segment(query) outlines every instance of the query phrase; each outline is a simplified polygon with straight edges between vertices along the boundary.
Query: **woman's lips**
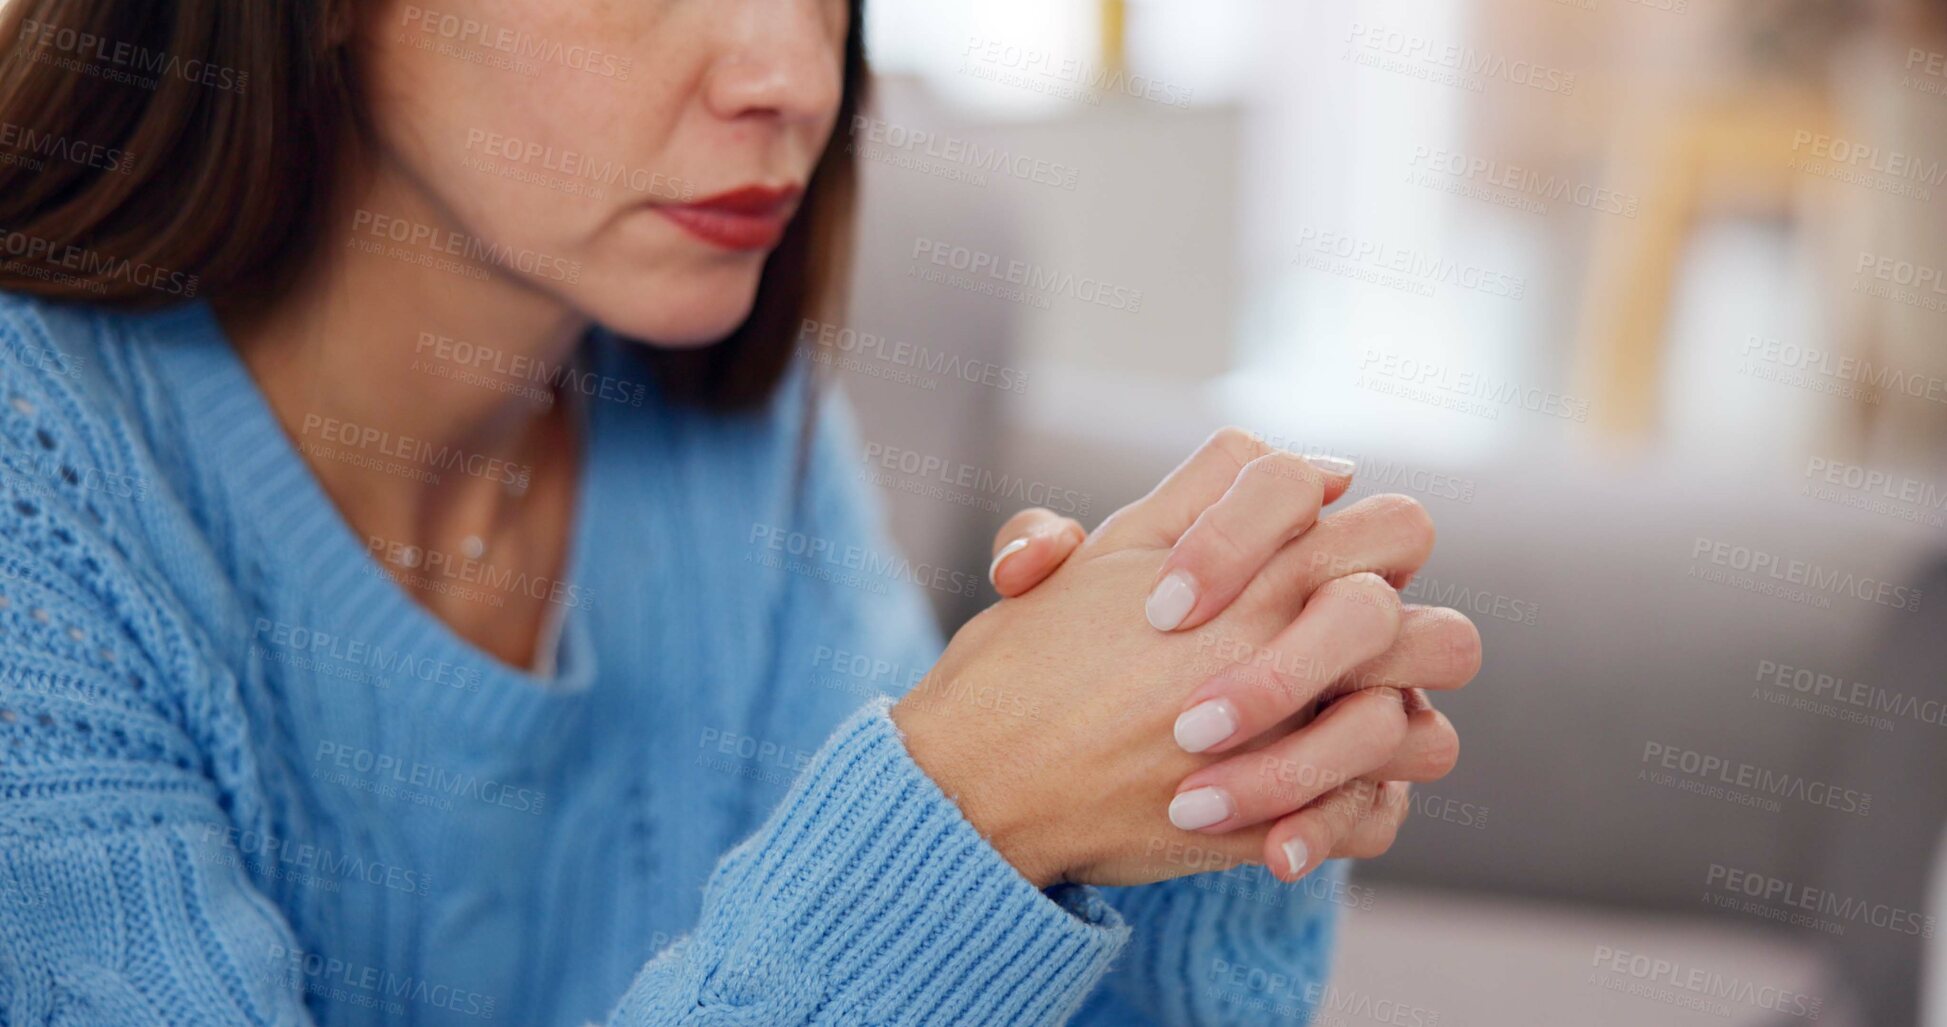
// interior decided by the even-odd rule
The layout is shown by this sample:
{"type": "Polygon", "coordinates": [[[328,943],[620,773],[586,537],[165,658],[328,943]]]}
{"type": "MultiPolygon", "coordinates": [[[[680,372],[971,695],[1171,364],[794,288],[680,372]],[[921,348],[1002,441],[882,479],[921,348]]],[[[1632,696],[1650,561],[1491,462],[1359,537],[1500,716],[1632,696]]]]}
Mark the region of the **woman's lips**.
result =
{"type": "Polygon", "coordinates": [[[658,212],[698,239],[723,248],[738,250],[762,250],[776,246],[793,214],[801,190],[795,186],[773,187],[751,185],[730,190],[686,204],[665,204],[655,206],[658,212]]]}

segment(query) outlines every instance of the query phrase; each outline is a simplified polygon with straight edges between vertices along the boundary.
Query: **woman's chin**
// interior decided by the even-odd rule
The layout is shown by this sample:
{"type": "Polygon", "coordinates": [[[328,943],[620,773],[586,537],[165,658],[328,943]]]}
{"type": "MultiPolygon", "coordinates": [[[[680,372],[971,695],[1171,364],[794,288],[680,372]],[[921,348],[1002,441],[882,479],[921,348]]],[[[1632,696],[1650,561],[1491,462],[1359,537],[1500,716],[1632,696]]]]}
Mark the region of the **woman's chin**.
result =
{"type": "Polygon", "coordinates": [[[644,297],[630,297],[624,302],[589,312],[592,319],[619,335],[643,341],[660,348],[693,349],[710,346],[728,337],[748,318],[754,303],[754,281],[750,292],[735,296],[689,297],[664,303],[649,301],[644,297]]]}

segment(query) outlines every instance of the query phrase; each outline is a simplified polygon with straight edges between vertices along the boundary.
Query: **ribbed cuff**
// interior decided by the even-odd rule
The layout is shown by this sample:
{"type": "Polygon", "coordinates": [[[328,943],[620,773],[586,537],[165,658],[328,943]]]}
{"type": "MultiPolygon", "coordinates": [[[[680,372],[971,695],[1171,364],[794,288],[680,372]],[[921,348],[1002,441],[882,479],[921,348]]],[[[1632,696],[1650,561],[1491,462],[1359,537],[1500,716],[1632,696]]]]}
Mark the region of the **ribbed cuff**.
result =
{"type": "Polygon", "coordinates": [[[989,845],[909,755],[882,699],[864,708],[833,735],[763,829],[726,859],[705,900],[719,906],[708,914],[687,954],[703,999],[746,1008],[778,1002],[776,1013],[846,1010],[846,1022],[1024,1024],[1058,1023],[1078,1008],[1128,938],[1128,927],[1092,888],[1068,887],[1042,891],[1022,876],[989,845]]]}

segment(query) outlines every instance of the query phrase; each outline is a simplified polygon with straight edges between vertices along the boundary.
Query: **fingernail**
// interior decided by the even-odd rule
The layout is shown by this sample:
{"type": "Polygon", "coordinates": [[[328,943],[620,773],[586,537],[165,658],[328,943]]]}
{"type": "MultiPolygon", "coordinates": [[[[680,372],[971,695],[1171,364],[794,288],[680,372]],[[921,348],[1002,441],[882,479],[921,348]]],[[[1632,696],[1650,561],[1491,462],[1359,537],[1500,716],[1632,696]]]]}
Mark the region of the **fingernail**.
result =
{"type": "Polygon", "coordinates": [[[1206,786],[1178,794],[1173,799],[1169,808],[1169,818],[1177,828],[1185,830],[1198,830],[1221,822],[1234,815],[1234,806],[1228,794],[1219,788],[1206,786]]]}
{"type": "Polygon", "coordinates": [[[1303,459],[1315,467],[1328,474],[1336,476],[1349,476],[1353,474],[1356,468],[1355,462],[1350,460],[1332,456],[1319,454],[1306,454],[1303,459]]]}
{"type": "Polygon", "coordinates": [[[1156,585],[1146,602],[1145,612],[1149,623],[1159,631],[1173,631],[1187,616],[1196,601],[1195,589],[1188,575],[1181,571],[1173,571],[1156,585]]]}
{"type": "Polygon", "coordinates": [[[1202,702],[1182,713],[1174,723],[1174,736],[1177,743],[1185,752],[1200,753],[1228,739],[1237,729],[1237,719],[1233,706],[1228,700],[1214,699],[1202,702]]]}
{"type": "Polygon", "coordinates": [[[995,582],[995,575],[1004,560],[1025,548],[1029,545],[1030,539],[1025,536],[1011,541],[998,552],[990,564],[988,576],[991,585],[995,582]]]}
{"type": "Polygon", "coordinates": [[[1294,878],[1302,872],[1308,860],[1308,850],[1302,839],[1295,836],[1283,843],[1281,847],[1288,863],[1288,874],[1294,878]]]}

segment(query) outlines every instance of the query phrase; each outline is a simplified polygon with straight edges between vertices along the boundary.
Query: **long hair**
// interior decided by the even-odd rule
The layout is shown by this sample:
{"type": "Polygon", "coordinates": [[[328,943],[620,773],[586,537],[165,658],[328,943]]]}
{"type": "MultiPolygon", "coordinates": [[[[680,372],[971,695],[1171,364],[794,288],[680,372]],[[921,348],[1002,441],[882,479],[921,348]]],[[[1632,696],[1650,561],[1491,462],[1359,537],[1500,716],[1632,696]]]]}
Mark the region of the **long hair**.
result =
{"type": "MultiPolygon", "coordinates": [[[[0,22],[0,289],[52,298],[129,307],[157,306],[201,296],[262,301],[287,288],[322,241],[340,183],[341,155],[370,137],[345,37],[353,0],[278,0],[261,4],[207,0],[11,0],[0,22]]],[[[807,186],[805,204],[766,263],[751,313],[731,335],[716,345],[688,351],[644,348],[666,395],[678,400],[719,408],[747,407],[767,400],[788,365],[801,320],[842,289],[855,189],[855,161],[840,137],[860,104],[866,78],[862,39],[862,0],[852,0],[839,120],[807,186]]]]}

